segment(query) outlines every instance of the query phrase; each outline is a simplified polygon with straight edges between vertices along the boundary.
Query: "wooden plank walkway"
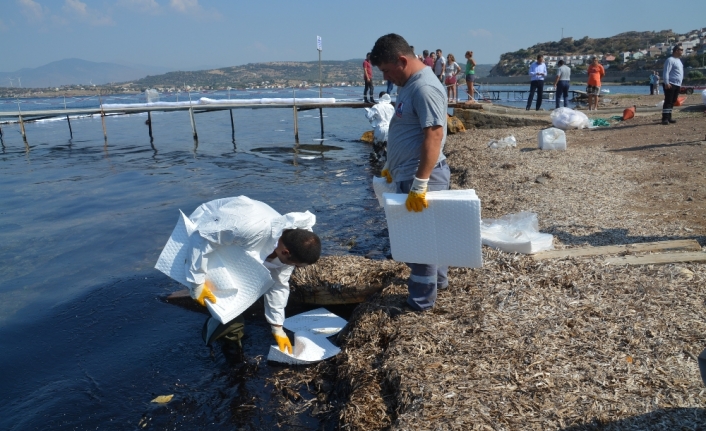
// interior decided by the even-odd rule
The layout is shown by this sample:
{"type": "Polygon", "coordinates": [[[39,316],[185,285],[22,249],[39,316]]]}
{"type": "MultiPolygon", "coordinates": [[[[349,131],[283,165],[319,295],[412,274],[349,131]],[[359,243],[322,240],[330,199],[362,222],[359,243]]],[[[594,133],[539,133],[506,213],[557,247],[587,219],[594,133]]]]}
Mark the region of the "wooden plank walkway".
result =
{"type": "Polygon", "coordinates": [[[606,259],[606,264],[617,265],[636,265],[663,264],[689,262],[706,262],[706,253],[700,252],[688,252],[684,253],[652,254],[647,255],[633,256],[635,255],[618,257],[606,259]]]}
{"type": "Polygon", "coordinates": [[[591,247],[555,250],[540,252],[532,255],[533,259],[538,260],[561,258],[598,256],[599,255],[617,254],[627,252],[633,253],[650,252],[681,251],[700,251],[701,247],[697,241],[691,239],[689,240],[676,240],[608,246],[591,247]]]}

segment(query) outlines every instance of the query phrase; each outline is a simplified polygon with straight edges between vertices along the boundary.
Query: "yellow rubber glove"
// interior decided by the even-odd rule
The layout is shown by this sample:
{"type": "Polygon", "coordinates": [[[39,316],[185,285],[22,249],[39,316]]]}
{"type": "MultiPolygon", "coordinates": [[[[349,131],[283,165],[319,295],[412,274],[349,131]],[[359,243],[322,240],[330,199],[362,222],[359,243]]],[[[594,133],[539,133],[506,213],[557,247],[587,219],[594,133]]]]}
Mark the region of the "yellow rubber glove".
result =
{"type": "Polygon", "coordinates": [[[387,183],[392,183],[393,180],[390,172],[389,169],[388,163],[386,162],[381,172],[381,177],[387,178],[386,179],[387,183]]]}
{"type": "Polygon", "coordinates": [[[288,337],[284,331],[281,326],[276,326],[272,325],[272,332],[277,343],[279,347],[280,351],[285,352],[287,348],[288,353],[292,354],[293,348],[291,343],[288,337]]]}
{"type": "Polygon", "coordinates": [[[200,285],[193,289],[192,293],[192,297],[202,306],[206,306],[205,301],[207,299],[214,304],[217,302],[216,298],[212,292],[211,287],[211,282],[207,280],[205,283],[200,285]]]}
{"type": "Polygon", "coordinates": [[[426,193],[427,189],[428,179],[420,179],[415,177],[411,188],[406,201],[406,207],[408,211],[421,212],[424,208],[428,208],[428,204],[426,200],[426,193]]]}

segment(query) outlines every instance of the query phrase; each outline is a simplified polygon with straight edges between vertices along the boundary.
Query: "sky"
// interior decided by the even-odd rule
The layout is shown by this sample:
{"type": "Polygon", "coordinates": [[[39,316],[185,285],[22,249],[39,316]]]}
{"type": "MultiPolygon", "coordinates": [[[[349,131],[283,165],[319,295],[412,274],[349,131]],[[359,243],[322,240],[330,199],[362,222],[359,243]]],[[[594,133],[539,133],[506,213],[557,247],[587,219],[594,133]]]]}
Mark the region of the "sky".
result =
{"type": "Polygon", "coordinates": [[[448,0],[441,2],[426,0],[385,1],[287,0],[247,1],[237,0],[0,0],[0,72],[11,72],[24,68],[32,68],[67,58],[78,58],[89,61],[164,67],[174,70],[197,70],[271,61],[317,61],[316,36],[322,37],[322,60],[362,59],[380,36],[389,33],[399,33],[419,52],[441,48],[445,55],[452,52],[461,63],[466,50],[472,50],[477,64],[496,64],[501,54],[543,42],[558,41],[562,36],[601,38],[629,31],[655,31],[671,29],[679,34],[706,26],[706,0],[683,0],[677,3],[654,0],[626,1],[553,1],[499,0],[478,2],[448,0]]]}

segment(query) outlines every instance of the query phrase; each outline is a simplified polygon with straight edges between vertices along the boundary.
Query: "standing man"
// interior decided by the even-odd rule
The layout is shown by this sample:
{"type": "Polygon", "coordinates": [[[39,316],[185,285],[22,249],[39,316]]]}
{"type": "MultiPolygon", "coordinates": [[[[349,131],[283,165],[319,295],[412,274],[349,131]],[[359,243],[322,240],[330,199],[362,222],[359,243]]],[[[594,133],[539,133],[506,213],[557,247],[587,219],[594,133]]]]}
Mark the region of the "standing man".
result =
{"type": "Polygon", "coordinates": [[[537,55],[537,60],[530,65],[529,74],[531,78],[531,82],[530,91],[526,108],[526,110],[530,110],[535,91],[537,92],[537,96],[536,109],[537,111],[541,108],[544,84],[544,80],[547,74],[546,66],[543,61],[543,55],[537,55]]]}
{"type": "Polygon", "coordinates": [[[376,103],[374,99],[374,93],[373,76],[372,67],[370,61],[370,53],[366,53],[366,58],[363,63],[364,75],[364,81],[365,85],[364,90],[364,99],[365,103],[376,103]],[[368,90],[370,93],[370,100],[368,100],[368,90]]]}
{"type": "Polygon", "coordinates": [[[665,61],[663,69],[664,95],[665,96],[662,113],[662,120],[661,124],[666,125],[677,122],[672,119],[672,109],[678,97],[683,78],[683,66],[680,58],[684,50],[681,45],[676,45],[672,50],[672,55],[665,61]]]}
{"type": "Polygon", "coordinates": [[[446,66],[446,60],[442,54],[442,50],[437,48],[436,53],[436,59],[434,68],[434,72],[440,82],[443,82],[446,66]]]}
{"type": "MultiPolygon", "coordinates": [[[[387,161],[382,172],[388,183],[395,181],[398,193],[408,194],[406,204],[408,211],[420,212],[427,208],[426,191],[449,190],[450,172],[443,150],[446,138],[447,124],[447,100],[444,88],[432,70],[419,61],[404,38],[396,34],[389,34],[379,38],[374,45],[371,56],[372,64],[382,71],[385,78],[393,81],[398,87],[397,106],[389,128],[387,161]]],[[[448,287],[447,268],[423,264],[409,264],[411,271],[408,286],[407,304],[415,311],[424,311],[433,308],[437,295],[437,290],[448,287]]]]}
{"type": "Polygon", "coordinates": [[[556,91],[555,95],[556,109],[559,109],[560,105],[560,97],[563,96],[564,101],[563,105],[567,108],[568,93],[570,85],[570,77],[571,69],[565,65],[563,60],[559,60],[558,64],[557,75],[554,84],[556,91]]]}
{"type": "Polygon", "coordinates": [[[656,71],[653,71],[649,78],[650,88],[650,95],[654,95],[657,84],[656,79],[658,76],[656,71]]]}
{"type": "Polygon", "coordinates": [[[601,87],[601,78],[606,75],[603,67],[599,62],[597,57],[593,57],[591,64],[588,68],[587,72],[588,74],[588,80],[586,92],[588,97],[589,110],[597,110],[598,100],[601,87]]]}

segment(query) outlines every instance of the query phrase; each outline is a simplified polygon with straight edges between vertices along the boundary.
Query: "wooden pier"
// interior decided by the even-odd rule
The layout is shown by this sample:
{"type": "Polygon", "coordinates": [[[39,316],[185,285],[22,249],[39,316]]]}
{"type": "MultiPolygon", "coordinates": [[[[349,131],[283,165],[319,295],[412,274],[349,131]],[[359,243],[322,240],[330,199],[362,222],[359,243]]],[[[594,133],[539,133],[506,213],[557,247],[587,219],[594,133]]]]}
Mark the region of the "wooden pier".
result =
{"type": "MultiPolygon", "coordinates": [[[[69,116],[80,116],[101,115],[104,137],[106,141],[108,133],[105,124],[105,116],[144,113],[148,114],[149,135],[151,142],[153,138],[151,116],[151,112],[165,112],[188,111],[194,140],[198,142],[198,136],[194,114],[218,111],[230,110],[231,118],[232,135],[235,136],[235,126],[232,115],[232,109],[292,109],[294,118],[294,135],[296,142],[299,142],[298,131],[298,112],[315,109],[319,109],[321,114],[324,108],[347,108],[360,109],[374,106],[374,103],[354,102],[328,103],[305,103],[301,104],[295,103],[258,103],[249,104],[221,102],[212,104],[197,104],[170,106],[139,106],[105,107],[66,109],[23,111],[18,107],[18,111],[0,111],[0,120],[5,119],[17,120],[19,122],[23,139],[26,146],[27,142],[25,123],[40,120],[59,117],[66,117],[68,122],[70,135],[73,139],[73,133],[69,116]]],[[[320,115],[322,139],[324,134],[323,115],[320,115]]],[[[0,138],[2,138],[2,131],[0,127],[0,138]]]]}

